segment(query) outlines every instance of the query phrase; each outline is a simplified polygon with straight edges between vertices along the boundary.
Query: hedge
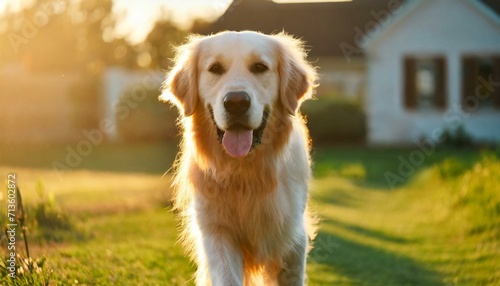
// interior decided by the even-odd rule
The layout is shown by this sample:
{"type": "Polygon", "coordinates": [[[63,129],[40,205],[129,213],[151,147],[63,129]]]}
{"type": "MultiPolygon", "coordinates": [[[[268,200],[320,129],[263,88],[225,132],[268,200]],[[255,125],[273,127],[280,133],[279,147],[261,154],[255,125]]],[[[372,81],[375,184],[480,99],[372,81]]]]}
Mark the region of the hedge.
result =
{"type": "Polygon", "coordinates": [[[125,92],[115,110],[117,126],[120,138],[126,141],[143,141],[166,140],[177,140],[179,131],[176,125],[178,114],[177,109],[165,103],[159,101],[160,89],[145,89],[141,90],[133,89],[125,92]]]}
{"type": "Polygon", "coordinates": [[[355,102],[343,101],[336,99],[320,99],[318,100],[311,100],[304,102],[301,109],[303,114],[307,116],[307,125],[309,129],[311,138],[317,143],[329,144],[346,143],[364,143],[366,136],[366,116],[360,104],[355,102]]]}

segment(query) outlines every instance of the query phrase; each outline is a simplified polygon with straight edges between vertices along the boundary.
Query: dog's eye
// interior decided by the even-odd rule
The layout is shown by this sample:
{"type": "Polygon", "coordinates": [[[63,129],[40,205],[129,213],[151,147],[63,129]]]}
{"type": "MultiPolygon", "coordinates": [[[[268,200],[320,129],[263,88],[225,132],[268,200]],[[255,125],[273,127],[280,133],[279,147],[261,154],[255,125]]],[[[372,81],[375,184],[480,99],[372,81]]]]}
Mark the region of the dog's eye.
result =
{"type": "Polygon", "coordinates": [[[223,74],[225,71],[224,69],[220,64],[216,63],[212,65],[211,65],[209,69],[207,70],[211,73],[219,75],[223,74]]]}
{"type": "Polygon", "coordinates": [[[261,73],[266,72],[269,68],[265,65],[261,63],[255,63],[250,67],[250,71],[253,73],[261,73]]]}

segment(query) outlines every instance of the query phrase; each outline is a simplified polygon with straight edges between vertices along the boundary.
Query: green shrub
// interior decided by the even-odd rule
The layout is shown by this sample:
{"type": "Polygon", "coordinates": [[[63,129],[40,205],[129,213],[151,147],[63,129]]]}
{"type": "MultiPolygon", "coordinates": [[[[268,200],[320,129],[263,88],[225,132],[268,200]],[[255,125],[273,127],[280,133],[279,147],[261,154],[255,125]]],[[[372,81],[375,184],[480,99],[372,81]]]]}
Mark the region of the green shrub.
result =
{"type": "Polygon", "coordinates": [[[364,142],[366,135],[366,116],[360,104],[354,102],[342,101],[335,99],[325,98],[323,99],[307,101],[303,104],[302,112],[307,118],[307,123],[310,133],[311,138],[316,142],[330,144],[334,143],[353,142],[364,142]]]}
{"type": "MultiPolygon", "coordinates": [[[[57,204],[54,197],[51,193],[46,194],[43,183],[39,180],[36,187],[38,195],[38,200],[33,204],[28,204],[24,205],[22,217],[24,221],[22,223],[30,234],[30,238],[35,242],[41,243],[52,242],[72,241],[76,239],[82,239],[86,237],[86,234],[76,226],[74,219],[66,212],[61,209],[57,204]]],[[[5,227],[8,223],[7,212],[0,212],[0,224],[5,227]]],[[[20,237],[24,235],[18,227],[16,235],[20,237]]]]}
{"type": "Polygon", "coordinates": [[[438,166],[437,170],[440,177],[450,191],[446,196],[453,211],[452,213],[465,215],[467,222],[467,231],[470,233],[486,233],[492,231],[500,236],[500,194],[499,190],[500,182],[500,162],[498,157],[493,154],[486,154],[470,168],[464,168],[464,164],[457,159],[449,159],[444,161],[438,166]]]}
{"type": "Polygon", "coordinates": [[[39,199],[37,203],[33,206],[27,206],[27,217],[31,219],[28,222],[33,230],[35,238],[39,241],[48,242],[60,242],[83,237],[81,232],[77,229],[74,221],[70,215],[62,210],[58,206],[52,193],[46,194],[42,181],[38,181],[36,186],[39,199]]]}
{"type": "Polygon", "coordinates": [[[463,124],[462,124],[457,127],[458,128],[450,129],[451,128],[445,129],[443,134],[444,138],[443,142],[441,145],[453,147],[468,147],[473,146],[473,142],[472,137],[466,130],[463,124]]]}
{"type": "Polygon", "coordinates": [[[168,139],[173,140],[177,140],[177,136],[179,132],[177,128],[177,122],[178,114],[177,109],[159,101],[158,97],[160,94],[159,88],[149,89],[143,89],[135,87],[124,93],[116,109],[116,118],[118,131],[121,138],[127,141],[164,140],[168,139]]]}
{"type": "Polygon", "coordinates": [[[472,169],[465,173],[463,177],[458,182],[457,186],[459,189],[456,199],[456,206],[468,208],[471,218],[474,222],[474,228],[470,231],[477,232],[481,232],[491,230],[496,230],[500,235],[500,194],[499,190],[500,182],[500,161],[493,155],[484,155],[481,161],[477,162],[472,169]]]}
{"type": "Polygon", "coordinates": [[[39,227],[48,232],[56,230],[73,230],[73,224],[68,214],[63,212],[58,208],[53,199],[48,199],[50,200],[43,201],[37,204],[33,209],[34,217],[39,227]]]}
{"type": "Polygon", "coordinates": [[[439,174],[441,178],[446,179],[450,178],[451,179],[459,177],[461,175],[467,171],[467,165],[457,158],[452,157],[444,160],[441,164],[437,165],[437,169],[439,174]]]}

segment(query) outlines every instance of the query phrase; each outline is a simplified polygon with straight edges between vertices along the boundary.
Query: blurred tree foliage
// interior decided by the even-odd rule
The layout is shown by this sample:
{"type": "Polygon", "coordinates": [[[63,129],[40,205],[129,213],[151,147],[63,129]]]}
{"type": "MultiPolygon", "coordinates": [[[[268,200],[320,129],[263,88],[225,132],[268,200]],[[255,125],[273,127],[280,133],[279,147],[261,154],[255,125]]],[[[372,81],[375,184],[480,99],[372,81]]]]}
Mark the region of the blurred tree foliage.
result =
{"type": "MultiPolygon", "coordinates": [[[[178,29],[170,22],[166,20],[158,21],[147,36],[145,41],[138,48],[144,53],[148,53],[150,57],[150,63],[149,67],[153,68],[157,68],[165,70],[169,68],[171,60],[174,56],[174,47],[182,42],[186,35],[186,32],[178,29]]],[[[141,59],[141,53],[138,58],[141,59]]],[[[141,63],[139,59],[139,64],[141,63]]]]}
{"type": "Polygon", "coordinates": [[[17,62],[21,61],[24,67],[29,70],[36,71],[75,70],[98,74],[104,67],[113,65],[134,68],[164,68],[168,66],[166,59],[172,56],[170,42],[178,43],[184,36],[184,32],[180,31],[166,20],[158,22],[145,41],[138,45],[131,45],[124,38],[116,37],[115,32],[116,16],[112,13],[113,5],[113,0],[87,0],[83,1],[61,0],[33,0],[30,4],[17,11],[10,11],[0,16],[0,63],[17,62]]]}

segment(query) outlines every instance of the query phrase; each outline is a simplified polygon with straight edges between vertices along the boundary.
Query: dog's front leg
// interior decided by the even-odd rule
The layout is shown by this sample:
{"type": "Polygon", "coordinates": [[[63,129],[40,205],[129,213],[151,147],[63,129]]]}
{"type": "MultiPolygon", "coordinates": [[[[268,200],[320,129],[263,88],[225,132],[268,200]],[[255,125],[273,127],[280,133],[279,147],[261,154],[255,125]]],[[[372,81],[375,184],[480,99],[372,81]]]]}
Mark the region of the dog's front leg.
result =
{"type": "Polygon", "coordinates": [[[300,234],[300,241],[288,255],[284,260],[284,264],[278,276],[279,286],[300,286],[304,285],[305,275],[306,257],[307,241],[307,237],[304,230],[304,232],[300,234]]]}
{"type": "Polygon", "coordinates": [[[214,234],[209,234],[204,237],[203,242],[206,258],[209,270],[210,279],[212,283],[212,286],[239,286],[243,285],[243,259],[241,251],[236,246],[226,235],[219,233],[212,233],[214,234]]]}

